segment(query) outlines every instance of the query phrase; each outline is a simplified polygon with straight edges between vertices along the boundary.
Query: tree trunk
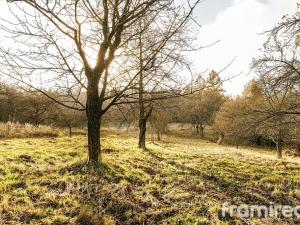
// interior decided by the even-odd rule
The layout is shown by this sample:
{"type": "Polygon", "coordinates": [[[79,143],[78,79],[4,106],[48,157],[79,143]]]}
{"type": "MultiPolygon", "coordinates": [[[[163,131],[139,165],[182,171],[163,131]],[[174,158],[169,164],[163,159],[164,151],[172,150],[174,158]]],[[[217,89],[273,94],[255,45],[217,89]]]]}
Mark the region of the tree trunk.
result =
{"type": "Polygon", "coordinates": [[[161,141],[161,139],[160,130],[157,130],[157,140],[160,141],[161,141]]]}
{"type": "Polygon", "coordinates": [[[200,125],[199,128],[199,133],[201,138],[204,138],[204,129],[203,125],[200,125]]]}
{"type": "Polygon", "coordinates": [[[72,138],[72,126],[68,125],[69,131],[69,137],[72,138]]]}
{"type": "Polygon", "coordinates": [[[151,129],[151,143],[154,144],[154,128],[152,124],[151,129]]]}
{"type": "Polygon", "coordinates": [[[199,134],[199,125],[197,123],[196,128],[196,133],[199,134]]]}
{"type": "Polygon", "coordinates": [[[279,139],[276,144],[277,154],[278,159],[281,159],[282,157],[282,141],[283,140],[279,139]]]}
{"type": "Polygon", "coordinates": [[[278,123],[278,136],[276,146],[277,151],[277,155],[278,159],[281,159],[282,158],[282,154],[283,140],[282,122],[282,116],[279,116],[278,121],[279,125],[278,123]]]}
{"type": "Polygon", "coordinates": [[[128,132],[131,125],[130,121],[129,123],[128,121],[126,131],[128,132]]]}
{"type": "Polygon", "coordinates": [[[224,135],[225,134],[221,134],[219,137],[218,141],[217,142],[218,145],[221,145],[223,143],[224,135]]]}
{"type": "Polygon", "coordinates": [[[139,79],[139,138],[138,147],[145,150],[146,148],[146,134],[147,124],[148,116],[149,118],[151,112],[149,110],[149,117],[147,113],[147,116],[145,111],[144,96],[144,78],[143,69],[144,65],[143,54],[142,35],[142,33],[141,31],[139,38],[139,66],[140,70],[139,79]]]}
{"type": "Polygon", "coordinates": [[[87,96],[86,110],[88,125],[88,157],[89,162],[98,163],[102,163],[101,153],[100,142],[100,132],[101,112],[98,91],[98,87],[97,82],[88,81],[87,96]]]}
{"type": "Polygon", "coordinates": [[[238,139],[235,139],[236,150],[237,149],[239,149],[239,144],[238,139]]]}
{"type": "Polygon", "coordinates": [[[140,118],[139,125],[139,141],[138,146],[139,148],[146,149],[146,132],[147,120],[143,118],[140,118]]]}

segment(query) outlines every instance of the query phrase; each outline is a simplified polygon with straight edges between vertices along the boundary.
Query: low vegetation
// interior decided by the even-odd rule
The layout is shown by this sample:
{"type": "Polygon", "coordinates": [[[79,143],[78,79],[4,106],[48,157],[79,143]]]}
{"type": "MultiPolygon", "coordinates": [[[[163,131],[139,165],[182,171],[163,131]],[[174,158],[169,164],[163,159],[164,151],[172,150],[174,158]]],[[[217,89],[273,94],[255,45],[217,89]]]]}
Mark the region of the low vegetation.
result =
{"type": "Polygon", "coordinates": [[[297,220],[273,219],[261,219],[245,220],[238,218],[228,218],[224,219],[220,216],[222,203],[227,202],[238,204],[268,204],[272,203],[295,205],[300,201],[300,159],[288,156],[284,156],[284,161],[279,161],[273,151],[264,150],[245,147],[239,150],[231,146],[224,147],[202,140],[175,135],[164,136],[164,140],[154,144],[149,144],[148,150],[137,149],[135,134],[115,134],[106,130],[102,140],[103,146],[103,161],[106,163],[101,166],[88,166],[86,155],[86,138],[82,135],[77,135],[71,139],[67,137],[19,139],[5,139],[0,141],[0,224],[140,224],[295,224],[297,220]]]}
{"type": "Polygon", "coordinates": [[[52,126],[42,125],[37,125],[35,126],[31,124],[26,123],[26,124],[15,123],[11,122],[6,122],[8,123],[0,123],[0,138],[19,138],[40,137],[57,137],[58,135],[58,130],[53,128],[52,126]]]}

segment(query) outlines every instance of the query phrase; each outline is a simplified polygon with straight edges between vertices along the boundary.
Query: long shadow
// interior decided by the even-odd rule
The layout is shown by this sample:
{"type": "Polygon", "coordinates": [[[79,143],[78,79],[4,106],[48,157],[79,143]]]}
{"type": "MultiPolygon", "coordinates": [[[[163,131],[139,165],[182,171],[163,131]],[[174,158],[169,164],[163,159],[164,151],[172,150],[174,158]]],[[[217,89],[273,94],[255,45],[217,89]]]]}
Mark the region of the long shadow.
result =
{"type": "Polygon", "coordinates": [[[120,173],[117,172],[117,168],[112,168],[105,164],[90,164],[86,162],[78,162],[64,167],[59,170],[59,174],[62,175],[66,174],[73,175],[79,175],[87,178],[87,179],[92,177],[107,180],[105,181],[116,183],[120,182],[121,178],[120,173]]]}
{"type": "Polygon", "coordinates": [[[258,196],[254,193],[250,193],[245,190],[245,186],[242,183],[242,181],[232,182],[228,181],[221,177],[215,175],[211,173],[207,173],[178,163],[171,159],[167,159],[159,155],[152,150],[147,148],[147,152],[151,157],[160,162],[163,162],[171,166],[173,166],[192,176],[199,176],[205,183],[209,188],[213,188],[216,193],[221,193],[218,200],[224,200],[233,199],[237,197],[245,203],[248,204],[269,204],[269,202],[273,202],[286,203],[291,203],[291,199],[284,197],[280,199],[273,198],[270,194],[263,196],[268,200],[266,201],[258,196]]]}
{"type": "MultiPolygon", "coordinates": [[[[133,186],[141,186],[126,178],[126,171],[117,165],[89,165],[84,162],[79,162],[63,168],[59,171],[62,175],[66,173],[68,174],[81,175],[85,177],[82,181],[86,182],[86,185],[91,185],[90,190],[89,188],[78,190],[82,194],[82,204],[87,204],[92,206],[92,207],[101,209],[100,212],[104,209],[120,221],[124,221],[129,218],[126,216],[126,212],[130,211],[136,214],[142,214],[148,208],[152,208],[151,204],[147,205],[146,203],[135,198],[131,191],[131,188],[136,188],[133,186]],[[97,189],[97,185],[100,185],[100,189],[103,181],[107,184],[111,185],[112,189],[104,189],[104,193],[102,190],[97,189]],[[122,184],[122,180],[127,180],[128,184],[122,184]],[[101,202],[97,201],[100,195],[101,202]]],[[[171,159],[166,158],[160,153],[150,149],[144,150],[156,163],[163,162],[182,171],[182,173],[186,174],[192,177],[196,176],[203,180],[206,187],[206,189],[196,194],[205,194],[206,191],[216,193],[212,198],[223,202],[230,201],[236,198],[247,204],[270,204],[263,201],[254,194],[245,192],[245,186],[236,182],[232,182],[226,181],[223,177],[217,176],[212,173],[193,168],[179,163],[171,159]]],[[[145,221],[154,219],[146,216],[143,218],[145,221]]],[[[280,202],[288,203],[283,198],[280,202]]],[[[158,218],[161,215],[157,215],[158,218]]],[[[268,195],[268,200],[270,200],[268,195]]]]}

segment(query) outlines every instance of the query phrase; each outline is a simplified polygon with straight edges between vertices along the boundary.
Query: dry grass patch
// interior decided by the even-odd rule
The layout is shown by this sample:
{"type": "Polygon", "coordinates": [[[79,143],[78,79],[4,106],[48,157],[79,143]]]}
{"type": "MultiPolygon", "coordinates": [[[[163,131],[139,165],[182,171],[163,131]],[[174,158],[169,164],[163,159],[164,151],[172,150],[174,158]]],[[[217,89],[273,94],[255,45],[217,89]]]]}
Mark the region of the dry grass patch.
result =
{"type": "Polygon", "coordinates": [[[24,124],[8,122],[9,123],[0,123],[0,138],[20,138],[41,137],[57,137],[58,135],[58,130],[51,126],[41,125],[35,126],[31,124],[24,124]]]}

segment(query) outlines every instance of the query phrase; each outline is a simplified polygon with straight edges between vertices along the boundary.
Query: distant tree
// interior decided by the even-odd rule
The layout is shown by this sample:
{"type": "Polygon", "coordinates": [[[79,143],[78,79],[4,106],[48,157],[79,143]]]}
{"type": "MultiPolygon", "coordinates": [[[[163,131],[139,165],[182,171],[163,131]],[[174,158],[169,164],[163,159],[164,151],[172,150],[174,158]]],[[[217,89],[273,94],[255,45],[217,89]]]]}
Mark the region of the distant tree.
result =
{"type": "Polygon", "coordinates": [[[224,138],[235,144],[237,148],[241,143],[246,142],[255,142],[259,135],[257,131],[257,128],[263,118],[257,116],[254,110],[263,102],[263,95],[260,90],[258,86],[256,81],[252,81],[246,85],[242,96],[238,96],[234,98],[227,100],[216,115],[215,122],[213,126],[214,130],[219,137],[218,143],[221,144],[224,138]]]}
{"type": "Polygon", "coordinates": [[[226,102],[218,113],[215,120],[214,129],[221,138],[219,141],[224,137],[235,143],[237,147],[240,144],[244,142],[248,143],[261,144],[262,141],[266,143],[274,143],[276,147],[278,158],[282,158],[282,151],[284,144],[291,143],[293,140],[298,139],[297,134],[298,130],[296,125],[300,123],[296,115],[284,114],[280,113],[285,110],[288,103],[289,94],[282,95],[269,88],[273,86],[267,81],[263,82],[261,79],[257,81],[251,81],[245,88],[243,95],[230,100],[226,102]]]}
{"type": "MultiPolygon", "coordinates": [[[[291,104],[295,100],[288,87],[281,89],[277,89],[268,78],[264,76],[259,79],[261,89],[265,97],[263,104],[258,105],[254,111],[258,117],[263,118],[260,123],[258,129],[261,135],[272,140],[276,145],[277,150],[278,158],[282,158],[282,152],[283,146],[295,138],[300,140],[300,136],[293,136],[298,134],[294,132],[295,127],[299,126],[300,118],[297,114],[291,113],[282,113],[288,111],[291,104]]],[[[272,79],[274,77],[269,77],[272,79]]]]}
{"type": "Polygon", "coordinates": [[[199,91],[183,99],[184,103],[182,104],[182,108],[183,114],[187,121],[188,121],[192,124],[196,131],[202,139],[204,136],[204,129],[208,126],[212,125],[216,114],[219,110],[222,104],[224,103],[225,99],[223,92],[222,86],[222,82],[218,74],[213,70],[209,75],[208,79],[206,81],[201,77],[196,80],[197,85],[194,85],[194,88],[203,88],[203,90],[199,91]],[[201,78],[201,82],[199,81],[201,78]]]}
{"type": "Polygon", "coordinates": [[[63,127],[67,127],[69,131],[69,137],[72,138],[73,130],[74,127],[83,126],[85,123],[86,125],[86,117],[84,113],[84,112],[79,111],[59,106],[56,110],[57,115],[55,124],[58,126],[63,127]]]}
{"type": "MultiPolygon", "coordinates": [[[[162,35],[160,30],[151,28],[147,24],[150,22],[143,20],[140,25],[141,32],[137,42],[137,55],[136,60],[138,69],[141,71],[138,78],[138,92],[139,124],[139,136],[138,147],[146,150],[146,140],[147,124],[157,104],[159,107],[159,101],[165,99],[179,97],[181,90],[186,87],[179,81],[177,72],[181,69],[189,66],[182,53],[184,50],[191,49],[193,39],[184,34],[183,30],[177,33],[153,60],[150,67],[145,67],[145,62],[147,62],[147,58],[154,50],[152,47],[158,38],[162,35]],[[142,27],[142,24],[146,25],[146,29],[142,27]]],[[[160,129],[156,129],[159,136],[160,129]]]]}
{"type": "Polygon", "coordinates": [[[236,145],[237,149],[240,143],[244,140],[247,135],[245,124],[245,119],[244,117],[246,112],[244,110],[246,105],[243,98],[237,98],[236,99],[230,100],[224,103],[220,110],[217,114],[215,119],[214,128],[215,132],[218,134],[219,138],[218,142],[220,145],[223,141],[223,138],[226,138],[233,142],[236,145]]]}
{"type": "Polygon", "coordinates": [[[258,76],[257,81],[252,81],[246,88],[242,96],[233,99],[226,103],[217,116],[215,127],[219,131],[224,130],[227,135],[231,133],[232,139],[252,141],[253,139],[260,140],[271,140],[276,146],[278,158],[282,158],[282,150],[284,146],[289,147],[293,145],[298,145],[300,138],[299,133],[300,97],[300,75],[299,48],[299,32],[300,28],[299,15],[298,11],[294,16],[284,16],[282,21],[270,30],[266,32],[268,38],[261,50],[261,56],[254,59],[252,67],[258,76]]]}
{"type": "Polygon", "coordinates": [[[149,120],[151,128],[151,141],[154,142],[154,134],[156,133],[157,140],[161,142],[162,136],[163,134],[167,132],[168,125],[171,121],[172,117],[170,111],[173,106],[172,103],[172,99],[171,102],[167,100],[162,100],[158,102],[157,101],[153,109],[153,111],[149,120]]]}
{"type": "Polygon", "coordinates": [[[57,105],[52,101],[44,95],[38,92],[35,92],[31,93],[24,93],[20,96],[20,100],[22,103],[18,108],[18,113],[19,117],[17,121],[26,123],[24,122],[30,123],[37,126],[43,124],[50,124],[55,122],[57,115],[56,109],[57,105]]]}
{"type": "Polygon", "coordinates": [[[104,125],[105,124],[109,126],[117,127],[119,130],[125,127],[127,131],[128,131],[131,126],[134,126],[137,118],[137,109],[138,107],[134,104],[121,104],[123,105],[118,105],[113,107],[107,112],[103,118],[104,125]]]}

